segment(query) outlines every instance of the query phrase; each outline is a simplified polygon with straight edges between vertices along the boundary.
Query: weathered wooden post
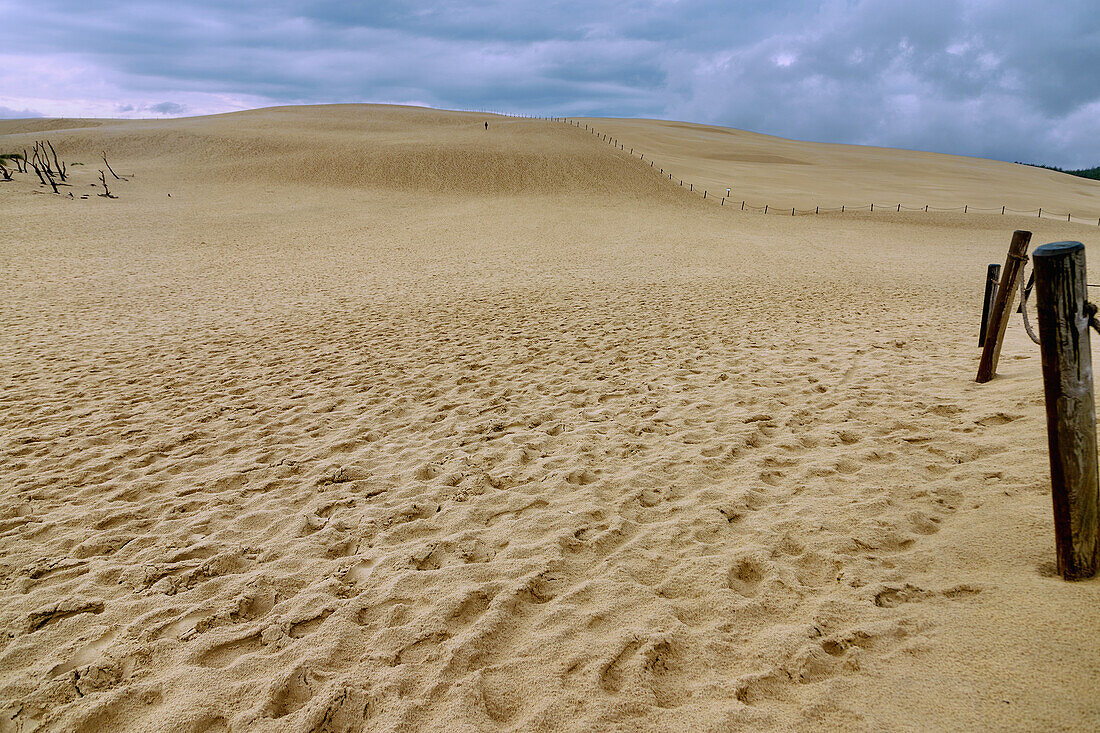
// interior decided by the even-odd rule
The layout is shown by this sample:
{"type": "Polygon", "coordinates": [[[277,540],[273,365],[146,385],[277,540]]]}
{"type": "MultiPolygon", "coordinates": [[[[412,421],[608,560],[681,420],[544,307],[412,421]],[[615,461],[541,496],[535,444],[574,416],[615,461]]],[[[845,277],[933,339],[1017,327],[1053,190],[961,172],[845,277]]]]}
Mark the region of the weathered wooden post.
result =
{"type": "Polygon", "coordinates": [[[1003,339],[1011,313],[1020,275],[1027,258],[1027,249],[1032,235],[1029,231],[1017,230],[1013,235],[991,314],[976,381],[981,384],[992,380],[995,374],[1003,339]]]}
{"type": "Polygon", "coordinates": [[[1057,562],[1057,570],[1066,581],[1093,577],[1100,561],[1100,520],[1098,514],[1100,487],[1098,480],[1096,428],[1089,327],[1092,314],[1086,304],[1085,248],[1080,242],[1059,242],[1040,246],[1034,253],[1039,333],[1040,337],[1050,459],[1057,562]]]}
{"type": "Polygon", "coordinates": [[[994,263],[988,265],[984,300],[983,301],[983,311],[979,337],[979,347],[983,346],[985,342],[988,329],[988,322],[997,290],[997,284],[1001,271],[1001,265],[994,263]]]}

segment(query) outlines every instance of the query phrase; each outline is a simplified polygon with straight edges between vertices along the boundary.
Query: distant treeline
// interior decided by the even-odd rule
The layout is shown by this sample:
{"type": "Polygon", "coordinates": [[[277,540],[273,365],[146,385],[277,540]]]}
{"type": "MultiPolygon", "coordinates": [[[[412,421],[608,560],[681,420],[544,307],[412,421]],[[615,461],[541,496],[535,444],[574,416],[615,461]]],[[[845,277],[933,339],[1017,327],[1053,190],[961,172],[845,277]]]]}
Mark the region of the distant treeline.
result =
{"type": "Polygon", "coordinates": [[[1066,170],[1059,167],[1040,164],[1028,163],[1016,161],[1017,164],[1027,165],[1064,173],[1080,177],[1096,180],[1100,180],[1100,166],[1086,169],[1072,170],[1066,170]]]}

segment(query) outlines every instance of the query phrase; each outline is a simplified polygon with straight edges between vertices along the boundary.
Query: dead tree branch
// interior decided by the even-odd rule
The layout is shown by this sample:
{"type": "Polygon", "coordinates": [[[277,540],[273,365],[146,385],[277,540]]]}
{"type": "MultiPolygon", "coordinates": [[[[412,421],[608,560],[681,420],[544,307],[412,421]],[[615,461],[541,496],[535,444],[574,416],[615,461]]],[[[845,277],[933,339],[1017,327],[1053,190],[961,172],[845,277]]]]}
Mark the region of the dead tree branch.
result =
{"type": "Polygon", "coordinates": [[[108,170],[116,180],[126,180],[114,172],[107,160],[105,150],[102,153],[102,158],[108,170]]]}
{"type": "Polygon", "coordinates": [[[48,174],[53,175],[54,173],[51,163],[44,144],[36,140],[34,150],[34,156],[39,166],[48,174]]]}
{"type": "Polygon", "coordinates": [[[32,161],[31,164],[43,185],[49,185],[55,194],[59,194],[57,185],[50,173],[39,168],[38,164],[32,161]]]}
{"type": "Polygon", "coordinates": [[[104,171],[100,169],[100,176],[101,182],[104,188],[104,193],[96,195],[101,197],[112,198],[118,198],[111,194],[107,186],[104,171]]]}
{"type": "Polygon", "coordinates": [[[3,181],[11,181],[13,180],[11,172],[0,161],[0,175],[3,181]]]}
{"type": "Polygon", "coordinates": [[[66,167],[63,162],[59,161],[55,150],[51,142],[47,140],[51,153],[53,157],[54,164],[60,177],[63,182],[66,180],[66,167]]]}

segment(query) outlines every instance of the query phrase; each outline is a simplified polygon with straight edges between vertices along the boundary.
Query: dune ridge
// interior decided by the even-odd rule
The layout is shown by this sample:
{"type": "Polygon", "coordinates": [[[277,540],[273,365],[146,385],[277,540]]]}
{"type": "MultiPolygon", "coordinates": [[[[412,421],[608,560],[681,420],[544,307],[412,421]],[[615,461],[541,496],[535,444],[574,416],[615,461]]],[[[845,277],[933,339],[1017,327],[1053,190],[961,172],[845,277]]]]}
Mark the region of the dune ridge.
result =
{"type": "Polygon", "coordinates": [[[899,207],[903,211],[966,211],[1038,215],[1100,226],[1100,182],[1026,165],[934,153],[848,145],[803,142],[727,128],[695,124],[649,120],[579,118],[575,121],[650,156],[676,182],[693,183],[697,192],[709,190],[710,195],[721,198],[729,187],[735,204],[747,199],[746,208],[757,211],[812,213],[817,209],[832,211],[876,208],[887,213],[899,207]]]}

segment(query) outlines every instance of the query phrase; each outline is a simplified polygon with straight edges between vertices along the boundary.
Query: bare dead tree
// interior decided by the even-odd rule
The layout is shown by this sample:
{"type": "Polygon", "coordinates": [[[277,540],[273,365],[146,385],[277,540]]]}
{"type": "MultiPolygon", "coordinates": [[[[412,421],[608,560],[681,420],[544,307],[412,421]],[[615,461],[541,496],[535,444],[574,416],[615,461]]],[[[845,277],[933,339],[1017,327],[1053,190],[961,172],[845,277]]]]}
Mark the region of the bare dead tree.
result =
{"type": "Polygon", "coordinates": [[[105,150],[102,153],[102,158],[108,170],[116,180],[126,180],[113,171],[113,170],[107,160],[105,150]]]}
{"type": "Polygon", "coordinates": [[[29,172],[27,167],[29,159],[27,154],[27,150],[24,148],[21,160],[22,166],[21,173],[27,173],[29,172]]]}
{"type": "Polygon", "coordinates": [[[31,164],[43,185],[49,185],[55,194],[59,194],[57,185],[51,174],[47,171],[41,170],[36,162],[32,161],[31,164]]]}
{"type": "Polygon", "coordinates": [[[3,181],[11,181],[13,180],[11,171],[4,166],[2,162],[0,162],[0,175],[3,181]]]}
{"type": "Polygon", "coordinates": [[[34,155],[35,159],[44,172],[53,175],[54,173],[51,163],[44,144],[36,140],[34,148],[34,155]]]}
{"type": "Polygon", "coordinates": [[[51,142],[47,140],[51,153],[53,157],[54,164],[60,177],[63,182],[66,180],[66,167],[63,162],[59,161],[55,150],[51,142]]]}
{"type": "Polygon", "coordinates": [[[111,194],[107,186],[104,171],[100,169],[100,176],[101,182],[104,188],[104,193],[96,195],[101,197],[112,198],[118,198],[111,194]]]}

